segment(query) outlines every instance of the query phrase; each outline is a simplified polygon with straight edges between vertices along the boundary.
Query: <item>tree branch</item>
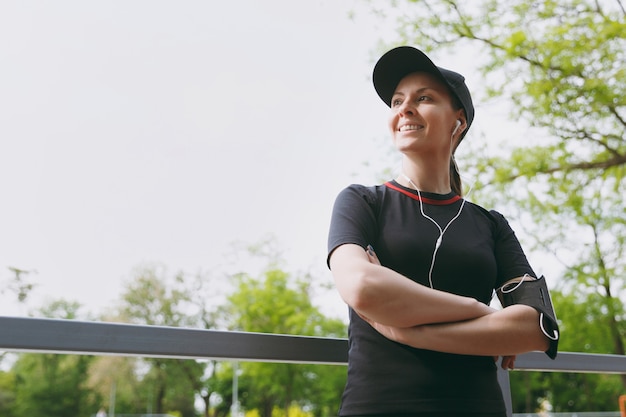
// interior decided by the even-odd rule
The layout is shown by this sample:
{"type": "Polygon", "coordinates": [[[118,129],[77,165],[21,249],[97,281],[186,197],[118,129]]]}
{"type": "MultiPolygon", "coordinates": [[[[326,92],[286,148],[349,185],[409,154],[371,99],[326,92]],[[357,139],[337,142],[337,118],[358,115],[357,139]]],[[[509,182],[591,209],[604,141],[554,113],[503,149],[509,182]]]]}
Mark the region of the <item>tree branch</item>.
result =
{"type": "Polygon", "coordinates": [[[608,106],[609,110],[620,122],[623,126],[626,126],[626,120],[617,112],[617,108],[614,106],[608,106]]]}
{"type": "Polygon", "coordinates": [[[594,143],[598,145],[604,149],[615,157],[620,158],[621,154],[618,149],[616,149],[608,145],[603,139],[605,139],[612,137],[619,140],[620,138],[616,136],[602,136],[602,139],[595,138],[593,137],[591,133],[584,130],[565,130],[570,133],[572,137],[578,138],[580,140],[587,140],[594,143]]]}
{"type": "MultiPolygon", "coordinates": [[[[574,164],[554,167],[536,171],[537,174],[552,174],[558,172],[580,170],[586,170],[605,169],[616,166],[626,164],[626,155],[621,155],[621,154],[607,160],[592,162],[582,162],[574,164]]],[[[521,174],[509,176],[506,180],[511,181],[526,176],[522,172],[521,174]]]]}
{"type": "Polygon", "coordinates": [[[589,162],[582,162],[566,166],[557,167],[548,169],[540,172],[543,173],[552,173],[567,170],[583,170],[602,169],[606,169],[615,166],[626,164],[626,155],[619,155],[612,158],[603,161],[589,162]]]}

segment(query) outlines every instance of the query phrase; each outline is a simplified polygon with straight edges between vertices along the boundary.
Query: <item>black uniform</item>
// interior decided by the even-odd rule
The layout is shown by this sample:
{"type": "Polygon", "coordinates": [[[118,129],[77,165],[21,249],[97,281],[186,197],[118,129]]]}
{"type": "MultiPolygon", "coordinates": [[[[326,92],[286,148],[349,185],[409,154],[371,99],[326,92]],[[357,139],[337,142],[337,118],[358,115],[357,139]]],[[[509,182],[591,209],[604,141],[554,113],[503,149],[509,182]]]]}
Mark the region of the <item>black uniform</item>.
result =
{"type": "MultiPolygon", "coordinates": [[[[465,413],[480,415],[505,415],[505,407],[496,374],[497,370],[493,357],[458,355],[413,348],[386,339],[350,309],[348,381],[343,395],[340,416],[370,415],[459,415],[465,413]]],[[[383,185],[369,187],[352,185],[343,190],[337,197],[333,211],[328,244],[329,257],[333,250],[343,244],[372,245],[381,264],[425,286],[429,286],[428,273],[439,232],[436,226],[421,214],[419,200],[415,192],[391,180],[383,185]]],[[[494,290],[508,280],[526,274],[535,276],[512,229],[502,215],[466,201],[460,215],[446,230],[436,258],[432,275],[433,288],[464,296],[472,297],[489,305],[494,290]]],[[[443,228],[458,213],[463,200],[454,193],[444,195],[422,192],[423,211],[443,228]]]]}

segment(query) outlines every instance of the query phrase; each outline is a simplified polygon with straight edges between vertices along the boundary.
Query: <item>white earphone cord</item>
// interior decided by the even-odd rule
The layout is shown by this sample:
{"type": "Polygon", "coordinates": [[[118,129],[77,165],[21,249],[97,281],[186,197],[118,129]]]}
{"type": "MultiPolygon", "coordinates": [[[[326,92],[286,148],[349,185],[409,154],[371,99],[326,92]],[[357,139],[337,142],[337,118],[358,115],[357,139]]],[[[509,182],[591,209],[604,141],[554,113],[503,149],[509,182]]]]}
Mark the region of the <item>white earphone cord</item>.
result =
{"type": "Polygon", "coordinates": [[[420,190],[418,188],[408,176],[403,173],[400,173],[409,183],[416,191],[420,207],[420,211],[423,217],[429,220],[436,226],[439,231],[439,236],[436,241],[428,276],[430,288],[434,288],[432,280],[432,274],[434,267],[437,252],[442,243],[444,233],[446,232],[449,227],[460,215],[465,204],[466,200],[463,198],[458,212],[446,225],[443,230],[439,225],[433,218],[425,214],[423,208],[423,204],[420,190]]]}
{"type": "MultiPolygon", "coordinates": [[[[458,212],[447,224],[443,229],[439,225],[434,219],[424,213],[423,204],[420,190],[419,189],[408,176],[401,172],[401,174],[416,191],[420,207],[420,211],[423,217],[431,221],[436,226],[440,233],[440,234],[436,241],[428,276],[430,288],[434,288],[432,280],[432,274],[434,267],[437,252],[442,243],[444,233],[446,232],[449,227],[460,215],[466,202],[466,198],[463,198],[458,212]]],[[[455,135],[461,124],[461,120],[457,119],[455,128],[452,133],[451,138],[451,143],[455,135]]],[[[460,175],[456,161],[452,153],[451,158],[457,173],[460,175]]],[[[467,192],[468,197],[474,185],[470,184],[468,194],[467,192]]]]}

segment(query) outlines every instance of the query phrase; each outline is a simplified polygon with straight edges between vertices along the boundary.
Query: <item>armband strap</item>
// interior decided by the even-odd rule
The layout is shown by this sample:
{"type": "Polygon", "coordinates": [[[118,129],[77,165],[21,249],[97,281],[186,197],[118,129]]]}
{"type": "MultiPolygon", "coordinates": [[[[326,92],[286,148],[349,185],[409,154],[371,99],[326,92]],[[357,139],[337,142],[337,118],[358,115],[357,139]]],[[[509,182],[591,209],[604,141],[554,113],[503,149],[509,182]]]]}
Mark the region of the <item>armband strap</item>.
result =
{"type": "Polygon", "coordinates": [[[559,329],[557,320],[545,279],[542,275],[539,279],[533,279],[527,274],[522,278],[509,281],[495,291],[503,307],[507,307],[516,304],[521,304],[530,306],[534,308],[540,313],[539,322],[540,329],[550,341],[550,345],[548,349],[545,353],[552,359],[556,358],[558,347],[559,333],[559,329]]]}

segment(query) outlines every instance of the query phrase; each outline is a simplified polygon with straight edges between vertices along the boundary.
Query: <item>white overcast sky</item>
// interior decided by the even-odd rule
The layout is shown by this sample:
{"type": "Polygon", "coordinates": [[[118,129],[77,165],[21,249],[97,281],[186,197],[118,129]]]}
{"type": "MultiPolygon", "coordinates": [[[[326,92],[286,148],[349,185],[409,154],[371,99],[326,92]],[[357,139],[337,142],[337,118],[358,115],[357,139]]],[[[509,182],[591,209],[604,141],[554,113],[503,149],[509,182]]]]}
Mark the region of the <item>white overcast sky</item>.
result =
{"type": "MultiPolygon", "coordinates": [[[[59,298],[78,301],[94,314],[119,299],[121,285],[138,265],[158,261],[173,271],[209,270],[221,264],[233,241],[254,243],[271,233],[293,269],[314,269],[321,279],[331,278],[325,267],[326,237],[332,204],[338,191],[352,182],[375,182],[380,154],[386,154],[386,108],[374,92],[370,79],[376,42],[392,33],[367,12],[367,2],[355,0],[123,1],[8,1],[0,3],[0,283],[12,278],[8,266],[35,271],[27,279],[37,282],[31,307],[59,298]],[[375,165],[370,172],[363,166],[367,161],[375,165]]],[[[0,295],[0,314],[28,314],[6,293],[0,295]]],[[[445,66],[459,69],[461,62],[444,62],[445,66]]]]}
{"type": "MultiPolygon", "coordinates": [[[[34,308],[46,300],[61,298],[79,301],[94,312],[118,298],[121,282],[131,276],[133,268],[147,262],[164,263],[172,272],[181,269],[194,273],[221,264],[233,241],[253,243],[272,233],[294,269],[314,268],[323,275],[328,221],[334,197],[343,186],[356,181],[373,181],[355,176],[375,150],[376,139],[385,134],[385,107],[376,97],[370,81],[372,51],[381,35],[376,20],[366,14],[366,2],[352,1],[61,1],[5,1],[0,6],[0,224],[0,283],[12,278],[8,266],[37,271],[27,277],[36,283],[34,308]],[[348,13],[358,8],[363,12],[351,20],[348,13]]],[[[0,294],[0,314],[16,313],[10,296],[0,294]]]]}

